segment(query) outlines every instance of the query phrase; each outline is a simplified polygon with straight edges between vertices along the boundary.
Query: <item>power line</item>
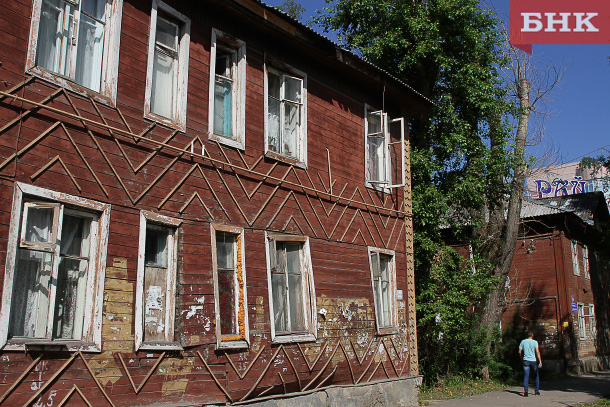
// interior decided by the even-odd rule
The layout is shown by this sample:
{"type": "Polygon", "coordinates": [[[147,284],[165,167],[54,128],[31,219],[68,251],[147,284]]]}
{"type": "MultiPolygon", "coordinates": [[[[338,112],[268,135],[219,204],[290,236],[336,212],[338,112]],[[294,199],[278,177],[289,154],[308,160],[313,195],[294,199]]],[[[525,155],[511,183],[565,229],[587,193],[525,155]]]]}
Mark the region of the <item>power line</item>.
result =
{"type": "Polygon", "coordinates": [[[604,150],[609,151],[605,148],[608,147],[610,147],[610,144],[609,144],[602,147],[598,148],[597,149],[574,158],[566,161],[568,162],[572,162],[584,157],[589,156],[594,153],[600,150],[604,150]]]}

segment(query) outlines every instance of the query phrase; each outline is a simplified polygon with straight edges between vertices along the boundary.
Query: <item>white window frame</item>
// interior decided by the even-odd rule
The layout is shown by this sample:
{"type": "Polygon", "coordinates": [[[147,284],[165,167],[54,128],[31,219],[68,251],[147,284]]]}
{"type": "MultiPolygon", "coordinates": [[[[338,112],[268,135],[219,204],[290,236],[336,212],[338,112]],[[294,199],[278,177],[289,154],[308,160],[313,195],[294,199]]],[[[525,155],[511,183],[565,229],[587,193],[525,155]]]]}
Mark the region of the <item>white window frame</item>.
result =
{"type": "Polygon", "coordinates": [[[165,350],[178,350],[183,348],[175,337],[175,302],[177,287],[178,250],[178,234],[181,220],[158,214],[153,212],[142,210],[140,216],[139,247],[138,251],[135,308],[135,350],[143,349],[148,350],[160,349],[165,350]],[[144,341],[144,320],[146,304],[144,297],[146,237],[146,230],[149,223],[161,226],[169,230],[167,245],[167,274],[165,291],[166,305],[164,327],[165,342],[148,342],[144,341]]]}
{"type": "MultiPolygon", "coordinates": [[[[266,156],[277,160],[303,168],[307,168],[307,85],[307,76],[304,72],[282,63],[275,61],[266,61],[264,68],[264,125],[265,133],[264,152],[266,156]],[[302,86],[301,125],[299,131],[298,153],[296,158],[269,149],[269,142],[268,142],[270,127],[268,120],[269,96],[269,83],[268,76],[270,71],[277,75],[298,78],[302,80],[302,86]]],[[[281,117],[283,110],[283,104],[281,104],[280,113],[281,117]]],[[[281,96],[285,87],[281,84],[281,96]]],[[[280,121],[280,132],[282,127],[280,121]]]]}
{"type": "Polygon", "coordinates": [[[271,333],[271,339],[273,343],[287,343],[308,342],[315,341],[317,337],[317,328],[316,302],[313,269],[311,261],[309,239],[307,236],[303,236],[280,234],[265,232],[265,248],[267,269],[269,310],[271,333]],[[304,317],[306,327],[305,332],[301,333],[283,334],[277,334],[275,329],[273,295],[272,286],[272,263],[270,257],[271,246],[273,249],[273,253],[276,254],[276,241],[287,242],[302,242],[302,247],[301,268],[304,317]]]}
{"type": "Polygon", "coordinates": [[[589,251],[587,246],[586,245],[582,245],[583,270],[584,278],[586,279],[590,279],[589,260],[589,251]]]}
{"type": "Polygon", "coordinates": [[[148,51],[148,58],[146,80],[144,111],[144,117],[180,131],[185,132],[186,128],[187,100],[188,88],[188,74],[190,39],[191,20],[186,16],[172,8],[160,0],[153,0],[151,12],[148,51]],[[151,102],[154,60],[156,41],[156,31],[159,11],[172,18],[172,22],[178,25],[180,30],[178,42],[178,64],[172,109],[173,113],[171,119],[151,112],[151,102]]]}
{"type": "Polygon", "coordinates": [[[245,149],[245,120],[246,98],[246,46],[245,42],[235,38],[213,27],[210,56],[210,71],[208,117],[208,135],[209,139],[233,147],[243,150],[245,149]],[[231,121],[232,137],[230,138],[220,135],[214,133],[214,122],[216,70],[216,54],[219,47],[225,49],[231,49],[234,53],[235,59],[232,65],[233,86],[232,87],[232,109],[231,121]]]}
{"type": "MultiPolygon", "coordinates": [[[[75,82],[74,78],[56,73],[36,65],[36,56],[42,6],[43,0],[33,0],[31,21],[28,48],[25,68],[26,72],[79,94],[91,97],[95,100],[116,107],[120,40],[123,0],[114,0],[107,2],[106,11],[107,20],[104,38],[100,90],[97,92],[75,82]]],[[[78,36],[78,32],[74,35],[78,36]]]]}
{"type": "Polygon", "coordinates": [[[388,114],[365,103],[364,121],[365,171],[365,181],[367,187],[390,193],[393,188],[404,187],[405,183],[405,121],[403,117],[391,119],[388,114]],[[370,155],[368,144],[369,135],[368,130],[369,114],[379,114],[381,123],[382,135],[384,143],[383,148],[385,152],[384,157],[384,161],[385,177],[380,180],[372,180],[369,175],[370,155]],[[400,174],[400,182],[393,184],[391,179],[392,171],[392,147],[398,143],[400,150],[400,157],[401,161],[399,165],[400,174]],[[392,142],[390,126],[397,123],[400,127],[400,141],[392,142]]]}
{"type": "Polygon", "coordinates": [[[573,270],[573,274],[577,276],[580,276],[580,272],[578,256],[578,244],[575,240],[571,240],[571,250],[572,260],[573,270]]]}
{"type": "Polygon", "coordinates": [[[246,272],[245,261],[245,253],[244,232],[244,228],[212,223],[210,226],[211,230],[212,248],[213,279],[214,283],[216,331],[216,349],[239,348],[248,348],[250,343],[249,336],[246,272]],[[244,313],[243,318],[244,332],[237,332],[242,339],[232,339],[222,335],[221,328],[219,283],[218,271],[216,236],[216,232],[221,232],[233,234],[239,240],[241,247],[241,255],[238,259],[238,254],[237,247],[235,247],[235,287],[239,289],[238,278],[239,269],[238,260],[241,262],[241,273],[240,273],[242,289],[241,298],[239,292],[235,293],[235,298],[236,326],[239,327],[239,316],[240,308],[242,308],[244,313]],[[240,300],[243,305],[240,307],[240,300]]]}
{"type": "Polygon", "coordinates": [[[589,321],[589,331],[592,339],[595,339],[596,335],[596,324],[595,315],[594,304],[589,304],[589,315],[588,313],[589,321]]]}
{"type": "Polygon", "coordinates": [[[377,333],[379,335],[393,334],[398,332],[398,307],[397,298],[396,267],[396,260],[395,251],[391,250],[368,246],[368,258],[371,281],[371,286],[373,294],[375,313],[375,318],[377,333]],[[388,304],[391,322],[389,325],[383,326],[380,325],[379,316],[379,312],[382,308],[382,304],[379,304],[378,298],[375,294],[375,286],[376,282],[374,277],[373,262],[372,260],[373,256],[378,256],[381,254],[391,257],[389,274],[390,294],[389,304],[388,304]]]}
{"type": "Polygon", "coordinates": [[[18,182],[15,185],[9,232],[2,299],[2,309],[0,313],[0,349],[7,350],[25,350],[33,346],[61,345],[71,351],[102,352],[102,340],[101,336],[104,282],[106,267],[106,259],[111,205],[18,182]],[[86,293],[82,340],[77,340],[29,338],[8,339],[14,274],[20,238],[19,232],[22,221],[22,209],[25,201],[36,200],[40,199],[85,211],[95,213],[90,227],[91,235],[89,269],[87,279],[87,286],[92,288],[86,293]]]}
{"type": "Polygon", "coordinates": [[[584,308],[584,304],[579,302],[577,304],[577,313],[578,323],[579,333],[579,337],[582,341],[586,339],[586,326],[584,308]]]}

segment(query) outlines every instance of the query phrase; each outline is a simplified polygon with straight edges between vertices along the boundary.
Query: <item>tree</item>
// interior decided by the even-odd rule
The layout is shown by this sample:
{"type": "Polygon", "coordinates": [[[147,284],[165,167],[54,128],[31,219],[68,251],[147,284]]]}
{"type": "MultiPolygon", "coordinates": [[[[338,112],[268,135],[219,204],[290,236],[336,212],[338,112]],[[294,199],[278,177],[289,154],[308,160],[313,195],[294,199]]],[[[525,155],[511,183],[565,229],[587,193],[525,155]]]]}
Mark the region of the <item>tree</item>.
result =
{"type": "Polygon", "coordinates": [[[282,4],[276,7],[281,10],[290,16],[297,20],[301,20],[302,16],[305,11],[305,8],[301,6],[297,0],[284,0],[282,4]]]}
{"type": "Polygon", "coordinates": [[[605,155],[599,155],[596,157],[584,157],[581,161],[579,167],[584,168],[592,169],[594,174],[600,174],[602,169],[610,172],[610,154],[605,155]]]}
{"type": "Polygon", "coordinates": [[[472,359],[471,349],[481,351],[475,361],[485,375],[491,343],[489,336],[500,320],[503,309],[504,283],[514,254],[526,169],[525,146],[531,108],[529,81],[523,70],[516,72],[517,81],[506,82],[500,70],[510,68],[511,59],[505,50],[503,33],[494,12],[483,8],[477,0],[428,0],[424,2],[408,0],[327,0],[330,6],[318,22],[328,30],[335,30],[345,46],[358,52],[366,59],[415,87],[436,104],[429,116],[413,118],[411,132],[414,229],[419,342],[429,345],[420,349],[420,365],[427,380],[449,373],[458,366],[439,352],[441,340],[452,344],[455,359],[464,354],[472,359]],[[479,265],[476,273],[462,284],[448,283],[456,275],[463,275],[463,265],[450,255],[446,243],[449,238],[472,246],[472,261],[479,265]],[[452,305],[465,308],[476,305],[477,313],[470,319],[455,316],[446,306],[439,307],[448,297],[466,300],[452,305]],[[442,340],[438,334],[439,321],[460,326],[458,330],[444,330],[442,340]],[[516,133],[510,126],[509,117],[517,121],[516,133]],[[511,96],[511,84],[517,91],[511,96]],[[476,329],[482,321],[483,331],[476,329]],[[465,290],[473,294],[464,297],[465,290]]]}

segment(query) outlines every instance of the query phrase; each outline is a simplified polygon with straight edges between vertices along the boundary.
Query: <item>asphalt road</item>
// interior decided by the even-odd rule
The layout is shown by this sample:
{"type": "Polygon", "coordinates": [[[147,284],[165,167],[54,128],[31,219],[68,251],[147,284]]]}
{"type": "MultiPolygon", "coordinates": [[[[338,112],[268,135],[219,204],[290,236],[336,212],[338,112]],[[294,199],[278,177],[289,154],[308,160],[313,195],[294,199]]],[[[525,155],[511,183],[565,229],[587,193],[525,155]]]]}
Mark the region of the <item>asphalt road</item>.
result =
{"type": "Polygon", "coordinates": [[[523,397],[523,387],[514,387],[503,390],[491,392],[469,397],[444,401],[431,401],[430,405],[434,407],[551,407],[569,407],[592,403],[604,397],[610,398],[610,370],[583,375],[573,376],[556,380],[541,382],[540,387],[541,396],[533,396],[533,384],[530,382],[530,397],[523,397]]]}

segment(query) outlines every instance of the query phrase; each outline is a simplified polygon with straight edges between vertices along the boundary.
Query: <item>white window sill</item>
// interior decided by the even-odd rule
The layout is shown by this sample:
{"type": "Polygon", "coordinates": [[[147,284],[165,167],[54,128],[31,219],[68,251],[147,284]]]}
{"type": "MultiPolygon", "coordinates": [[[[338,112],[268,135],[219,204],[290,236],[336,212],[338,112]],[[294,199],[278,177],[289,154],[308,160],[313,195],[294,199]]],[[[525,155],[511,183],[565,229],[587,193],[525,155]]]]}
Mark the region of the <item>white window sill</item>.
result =
{"type": "Polygon", "coordinates": [[[221,342],[217,344],[216,349],[247,349],[249,346],[248,342],[244,340],[237,340],[235,341],[227,341],[221,342]]]}
{"type": "Polygon", "coordinates": [[[396,334],[399,332],[398,328],[394,327],[387,327],[383,328],[379,328],[377,329],[377,333],[379,336],[383,336],[396,334]]]}
{"type": "Polygon", "coordinates": [[[144,117],[145,118],[165,126],[185,133],[186,131],[186,123],[177,122],[176,120],[170,119],[160,115],[150,112],[145,112],[144,117]]]}
{"type": "Polygon", "coordinates": [[[41,67],[35,66],[26,71],[26,73],[58,86],[65,88],[73,92],[87,97],[91,97],[94,101],[107,105],[111,107],[116,107],[116,95],[111,96],[100,93],[78,84],[69,78],[47,70],[41,67]]]}
{"type": "Polygon", "coordinates": [[[91,343],[84,343],[77,341],[42,340],[30,338],[21,338],[17,339],[12,339],[1,349],[4,351],[56,351],[54,352],[63,351],[76,351],[101,353],[101,347],[91,343]]]}
{"type": "Polygon", "coordinates": [[[305,162],[293,157],[291,157],[278,153],[271,151],[267,151],[265,154],[266,157],[279,161],[292,165],[293,165],[300,168],[307,169],[307,165],[305,162]]]}
{"type": "Polygon", "coordinates": [[[177,343],[144,343],[136,350],[141,351],[152,351],[156,350],[169,351],[175,350],[178,351],[182,351],[183,347],[177,343]]]}
{"type": "Polygon", "coordinates": [[[292,334],[290,335],[277,335],[272,339],[272,343],[280,344],[287,343],[293,343],[312,342],[316,340],[316,336],[313,334],[292,334]]]}
{"type": "Polygon", "coordinates": [[[243,151],[245,150],[244,144],[242,140],[237,138],[230,138],[212,133],[211,132],[208,136],[209,141],[214,141],[227,146],[239,149],[243,151]]]}
{"type": "Polygon", "coordinates": [[[374,190],[379,192],[391,194],[393,189],[394,188],[388,188],[382,185],[385,185],[381,183],[375,183],[368,181],[365,182],[366,187],[374,190]]]}

